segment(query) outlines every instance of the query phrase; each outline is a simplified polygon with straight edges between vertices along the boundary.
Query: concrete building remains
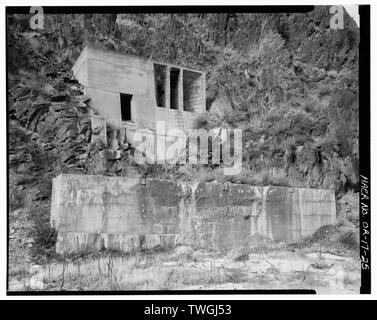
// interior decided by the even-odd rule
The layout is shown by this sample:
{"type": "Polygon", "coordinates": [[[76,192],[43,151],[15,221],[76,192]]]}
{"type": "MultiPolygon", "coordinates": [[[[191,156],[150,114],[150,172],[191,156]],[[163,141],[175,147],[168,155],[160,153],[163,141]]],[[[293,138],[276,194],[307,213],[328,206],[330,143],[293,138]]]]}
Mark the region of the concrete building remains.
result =
{"type": "Polygon", "coordinates": [[[133,136],[136,130],[144,130],[156,136],[156,126],[158,121],[164,121],[165,125],[164,132],[168,133],[171,129],[179,129],[185,132],[194,127],[197,120],[206,110],[205,104],[206,98],[206,81],[204,72],[169,64],[160,63],[134,56],[107,50],[97,49],[90,47],[85,47],[72,69],[74,75],[85,88],[85,93],[92,99],[92,107],[99,115],[92,115],[92,127],[97,128],[102,126],[103,130],[97,135],[105,141],[106,135],[104,122],[108,123],[119,129],[125,129],[128,141],[133,143],[133,136]]]}

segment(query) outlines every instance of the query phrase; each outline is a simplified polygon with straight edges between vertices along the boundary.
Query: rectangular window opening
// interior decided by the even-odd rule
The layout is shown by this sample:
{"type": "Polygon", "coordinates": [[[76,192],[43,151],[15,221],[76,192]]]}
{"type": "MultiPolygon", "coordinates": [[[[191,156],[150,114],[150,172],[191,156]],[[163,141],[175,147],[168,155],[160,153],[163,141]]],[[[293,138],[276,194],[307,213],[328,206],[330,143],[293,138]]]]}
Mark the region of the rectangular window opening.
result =
{"type": "Polygon", "coordinates": [[[154,64],[155,89],[156,99],[157,106],[160,107],[165,108],[166,106],[166,95],[167,75],[167,67],[163,65],[158,64],[154,64]]]}
{"type": "Polygon", "coordinates": [[[178,96],[179,84],[179,74],[180,70],[175,68],[171,68],[170,73],[170,109],[174,109],[178,110],[179,108],[178,96]]]}
{"type": "Polygon", "coordinates": [[[194,112],[201,109],[202,97],[202,85],[201,76],[203,74],[187,70],[183,70],[183,107],[184,111],[194,112]]]}
{"type": "Polygon", "coordinates": [[[132,120],[131,113],[131,105],[132,95],[128,94],[120,93],[121,112],[121,117],[122,121],[130,121],[132,120]]]}

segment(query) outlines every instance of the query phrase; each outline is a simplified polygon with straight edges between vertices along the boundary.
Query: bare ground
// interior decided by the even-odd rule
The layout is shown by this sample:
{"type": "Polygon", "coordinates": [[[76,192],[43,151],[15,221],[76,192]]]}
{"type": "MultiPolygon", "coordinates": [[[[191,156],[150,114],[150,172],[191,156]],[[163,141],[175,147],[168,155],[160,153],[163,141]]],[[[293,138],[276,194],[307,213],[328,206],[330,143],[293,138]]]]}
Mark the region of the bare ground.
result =
{"type": "Polygon", "coordinates": [[[280,289],[314,289],[319,294],[358,294],[360,285],[360,266],[358,255],[355,251],[326,246],[322,244],[315,243],[308,246],[292,246],[281,244],[268,247],[256,247],[240,258],[233,251],[220,253],[202,251],[183,246],[168,252],[146,252],[124,255],[116,253],[103,253],[99,255],[88,255],[84,258],[77,257],[64,259],[59,262],[55,260],[42,265],[22,264],[11,264],[9,268],[9,291],[24,291],[33,290],[40,291],[125,290],[215,290],[280,289]]]}

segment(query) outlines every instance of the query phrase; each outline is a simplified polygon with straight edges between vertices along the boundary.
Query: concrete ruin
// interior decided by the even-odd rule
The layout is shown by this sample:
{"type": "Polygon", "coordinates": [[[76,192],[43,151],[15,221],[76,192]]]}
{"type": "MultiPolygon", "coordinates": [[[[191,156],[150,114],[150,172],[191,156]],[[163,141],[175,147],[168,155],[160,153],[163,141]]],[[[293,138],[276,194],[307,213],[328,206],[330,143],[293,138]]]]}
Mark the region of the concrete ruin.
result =
{"type": "Polygon", "coordinates": [[[106,249],[127,252],[157,248],[166,248],[182,244],[212,250],[232,249],[251,244],[254,238],[260,236],[274,241],[295,242],[309,236],[321,226],[335,223],[336,219],[335,195],[333,190],[310,189],[269,186],[263,187],[225,183],[198,183],[194,185],[173,181],[150,179],[137,179],[91,175],[77,175],[63,174],[53,179],[51,215],[51,223],[58,233],[56,251],[62,254],[95,251],[106,249]]]}
{"type": "Polygon", "coordinates": [[[91,99],[91,107],[99,114],[92,117],[92,128],[100,128],[97,135],[106,145],[106,126],[102,123],[108,123],[119,129],[126,129],[128,142],[133,143],[134,131],[142,129],[152,134],[156,134],[156,125],[158,121],[165,121],[164,132],[168,132],[172,129],[179,129],[185,132],[194,127],[198,119],[206,110],[205,104],[206,98],[206,78],[204,72],[175,65],[158,62],[136,56],[113,51],[94,48],[89,46],[84,48],[72,69],[74,75],[85,88],[85,92],[91,99]]]}

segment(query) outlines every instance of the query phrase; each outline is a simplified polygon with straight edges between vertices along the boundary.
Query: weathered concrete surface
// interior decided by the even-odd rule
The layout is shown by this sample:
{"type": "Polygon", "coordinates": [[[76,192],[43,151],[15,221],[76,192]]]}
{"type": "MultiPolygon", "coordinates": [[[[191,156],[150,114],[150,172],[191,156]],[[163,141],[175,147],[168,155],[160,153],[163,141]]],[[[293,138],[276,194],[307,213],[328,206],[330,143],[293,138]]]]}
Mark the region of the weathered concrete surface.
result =
{"type": "Polygon", "coordinates": [[[59,175],[53,182],[51,217],[51,224],[58,230],[57,253],[77,252],[83,250],[100,250],[105,248],[127,252],[135,250],[173,246],[179,244],[189,244],[195,247],[219,250],[239,247],[250,243],[255,235],[268,236],[271,240],[292,242],[297,241],[311,234],[322,225],[334,223],[336,218],[335,199],[334,192],[330,190],[291,188],[270,186],[262,187],[243,185],[212,183],[201,183],[191,185],[170,181],[147,179],[146,181],[128,178],[84,175],[59,175]]]}

